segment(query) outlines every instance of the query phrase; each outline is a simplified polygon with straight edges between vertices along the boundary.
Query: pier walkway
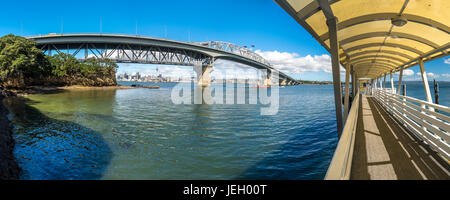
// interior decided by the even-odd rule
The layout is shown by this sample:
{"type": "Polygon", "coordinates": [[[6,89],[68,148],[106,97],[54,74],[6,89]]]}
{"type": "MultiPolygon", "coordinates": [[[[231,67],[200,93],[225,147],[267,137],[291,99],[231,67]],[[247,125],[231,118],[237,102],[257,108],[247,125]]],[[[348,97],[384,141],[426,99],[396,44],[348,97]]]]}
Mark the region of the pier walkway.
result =
{"type": "Polygon", "coordinates": [[[450,3],[446,1],[401,0],[397,1],[373,0],[341,0],[337,1],[321,0],[274,0],[281,7],[330,53],[333,80],[337,130],[339,141],[325,179],[336,180],[362,179],[367,180],[380,179],[385,180],[396,179],[443,179],[450,180],[450,107],[438,103],[438,87],[435,85],[435,100],[432,99],[425,63],[438,59],[448,57],[450,53],[450,13],[445,11],[450,8],[450,3]],[[421,100],[406,96],[405,86],[403,82],[404,71],[415,66],[419,66],[426,99],[421,100]],[[345,70],[345,81],[341,81],[341,65],[345,70]],[[394,86],[394,76],[398,76],[398,81],[394,86]],[[390,86],[386,84],[386,79],[390,82],[390,86]]]}
{"type": "Polygon", "coordinates": [[[362,95],[360,101],[356,132],[353,160],[351,168],[350,179],[357,180],[423,180],[450,179],[450,172],[449,165],[424,143],[420,142],[418,138],[407,130],[384,109],[381,104],[376,101],[374,97],[362,95]]]}

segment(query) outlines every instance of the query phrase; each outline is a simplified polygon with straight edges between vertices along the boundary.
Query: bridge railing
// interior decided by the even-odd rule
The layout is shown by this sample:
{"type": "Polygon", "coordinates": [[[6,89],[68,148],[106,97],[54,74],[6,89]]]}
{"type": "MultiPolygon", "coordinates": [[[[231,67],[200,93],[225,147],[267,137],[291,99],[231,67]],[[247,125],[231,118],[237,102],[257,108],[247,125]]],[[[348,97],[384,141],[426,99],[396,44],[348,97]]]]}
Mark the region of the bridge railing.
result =
{"type": "Polygon", "coordinates": [[[225,51],[236,54],[241,56],[246,57],[269,66],[271,66],[271,64],[263,58],[263,57],[247,48],[234,44],[226,42],[218,41],[211,41],[209,42],[205,42],[199,43],[200,45],[207,46],[211,48],[218,49],[224,51],[225,51]]]}
{"type": "Polygon", "coordinates": [[[398,95],[383,89],[375,89],[374,96],[380,104],[409,130],[421,140],[430,146],[430,148],[439,153],[442,157],[448,161],[450,160],[450,108],[446,106],[431,103],[410,97],[398,95]]]}
{"type": "Polygon", "coordinates": [[[353,155],[357,125],[359,109],[359,103],[360,95],[357,95],[353,102],[342,133],[340,138],[332,160],[326,175],[325,180],[350,180],[350,175],[353,155]]]}

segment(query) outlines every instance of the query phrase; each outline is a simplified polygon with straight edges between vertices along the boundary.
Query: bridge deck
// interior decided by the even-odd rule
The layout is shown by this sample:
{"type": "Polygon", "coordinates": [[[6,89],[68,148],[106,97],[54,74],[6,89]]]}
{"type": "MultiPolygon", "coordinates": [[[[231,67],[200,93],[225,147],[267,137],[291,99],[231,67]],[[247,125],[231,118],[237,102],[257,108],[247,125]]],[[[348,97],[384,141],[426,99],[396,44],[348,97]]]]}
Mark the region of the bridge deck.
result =
{"type": "Polygon", "coordinates": [[[450,166],[425,144],[417,140],[415,136],[408,131],[402,126],[373,98],[363,94],[360,103],[353,158],[350,178],[354,180],[404,180],[411,179],[415,180],[430,179],[443,179],[450,180],[450,166]]]}

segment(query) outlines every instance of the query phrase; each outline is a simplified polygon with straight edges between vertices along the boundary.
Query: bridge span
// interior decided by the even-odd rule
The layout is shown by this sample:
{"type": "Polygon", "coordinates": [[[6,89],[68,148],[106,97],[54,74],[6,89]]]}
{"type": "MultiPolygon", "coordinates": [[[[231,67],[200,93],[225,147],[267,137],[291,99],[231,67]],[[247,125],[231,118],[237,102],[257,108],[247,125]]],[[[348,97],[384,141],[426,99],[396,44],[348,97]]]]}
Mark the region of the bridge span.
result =
{"type": "Polygon", "coordinates": [[[29,37],[28,39],[34,40],[39,48],[51,56],[53,52],[70,54],[82,60],[90,57],[103,58],[107,58],[119,63],[165,64],[172,65],[195,66],[195,71],[197,74],[198,84],[203,85],[208,85],[212,82],[210,74],[213,70],[215,60],[220,59],[229,60],[250,66],[261,70],[265,84],[269,84],[273,81],[272,73],[278,73],[280,85],[295,85],[300,83],[295,79],[276,69],[266,60],[262,57],[249,49],[231,43],[214,41],[195,43],[148,37],[127,35],[109,34],[51,34],[29,37]]]}

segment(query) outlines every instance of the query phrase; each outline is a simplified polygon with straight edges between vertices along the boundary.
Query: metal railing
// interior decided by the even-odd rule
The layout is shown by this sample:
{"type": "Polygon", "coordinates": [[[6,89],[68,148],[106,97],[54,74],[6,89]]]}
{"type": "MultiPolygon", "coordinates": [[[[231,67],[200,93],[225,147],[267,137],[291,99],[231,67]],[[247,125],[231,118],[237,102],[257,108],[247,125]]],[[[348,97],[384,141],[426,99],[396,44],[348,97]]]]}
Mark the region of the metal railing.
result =
{"type": "Polygon", "coordinates": [[[356,132],[357,126],[359,107],[359,103],[360,95],[357,95],[353,102],[342,133],[331,163],[329,167],[326,175],[325,180],[349,180],[350,178],[351,167],[352,163],[356,132]]]}
{"type": "Polygon", "coordinates": [[[391,114],[421,140],[427,144],[442,157],[448,162],[450,159],[450,108],[445,106],[439,105],[416,99],[411,97],[398,95],[383,89],[374,89],[374,98],[391,114]]]}
{"type": "Polygon", "coordinates": [[[207,46],[207,47],[216,49],[229,52],[238,55],[248,58],[271,67],[271,64],[261,56],[260,55],[245,47],[244,47],[234,44],[226,42],[218,41],[210,41],[208,42],[203,42],[197,43],[203,46],[207,46]]]}

